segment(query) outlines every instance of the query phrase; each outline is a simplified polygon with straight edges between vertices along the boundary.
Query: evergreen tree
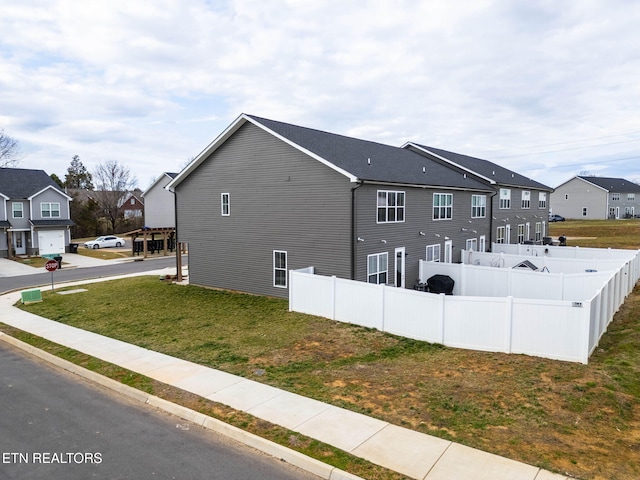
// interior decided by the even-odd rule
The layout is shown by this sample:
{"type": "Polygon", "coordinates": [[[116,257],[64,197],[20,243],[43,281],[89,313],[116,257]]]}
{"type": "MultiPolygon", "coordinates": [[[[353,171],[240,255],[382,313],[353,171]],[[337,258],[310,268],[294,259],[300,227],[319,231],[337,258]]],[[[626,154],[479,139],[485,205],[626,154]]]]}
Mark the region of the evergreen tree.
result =
{"type": "Polygon", "coordinates": [[[92,175],[87,170],[80,159],[79,155],[74,155],[65,177],[65,186],[70,189],[76,189],[93,190],[94,188],[92,181],[92,175]]]}

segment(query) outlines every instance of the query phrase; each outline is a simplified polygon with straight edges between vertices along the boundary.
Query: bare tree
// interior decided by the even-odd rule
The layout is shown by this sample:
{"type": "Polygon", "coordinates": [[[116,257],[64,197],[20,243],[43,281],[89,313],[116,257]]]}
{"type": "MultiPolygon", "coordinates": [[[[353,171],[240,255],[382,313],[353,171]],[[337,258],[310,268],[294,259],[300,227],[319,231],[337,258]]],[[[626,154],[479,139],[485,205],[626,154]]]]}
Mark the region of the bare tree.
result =
{"type": "Polygon", "coordinates": [[[19,162],[21,155],[18,144],[18,141],[9,135],[2,128],[0,131],[0,167],[16,167],[19,162]]]}
{"type": "Polygon", "coordinates": [[[94,191],[95,197],[101,208],[103,214],[106,218],[110,225],[111,232],[115,233],[116,226],[121,216],[121,202],[128,192],[134,189],[137,182],[136,178],[131,176],[129,168],[121,165],[116,160],[110,160],[98,165],[93,175],[96,188],[94,191]]]}

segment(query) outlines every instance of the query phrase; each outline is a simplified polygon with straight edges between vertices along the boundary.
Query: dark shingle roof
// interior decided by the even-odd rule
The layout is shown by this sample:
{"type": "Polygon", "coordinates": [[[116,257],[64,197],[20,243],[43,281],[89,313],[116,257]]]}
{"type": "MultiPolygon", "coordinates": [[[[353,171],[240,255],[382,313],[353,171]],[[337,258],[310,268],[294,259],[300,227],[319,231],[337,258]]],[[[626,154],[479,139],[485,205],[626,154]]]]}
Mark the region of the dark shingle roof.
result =
{"type": "Polygon", "coordinates": [[[76,224],[68,219],[54,220],[56,219],[49,219],[47,220],[30,220],[30,223],[35,226],[41,227],[50,226],[72,226],[76,224]]]}
{"type": "Polygon", "coordinates": [[[577,177],[579,178],[601,187],[610,192],[623,193],[640,193],[640,185],[634,183],[630,181],[621,178],[601,177],[579,176],[577,177]]]}
{"type": "Polygon", "coordinates": [[[251,115],[246,116],[275,133],[336,166],[361,180],[388,183],[488,190],[487,185],[476,180],[470,176],[460,173],[409,150],[382,144],[275,121],[251,115]]]}
{"type": "Polygon", "coordinates": [[[501,185],[506,185],[547,190],[551,192],[552,188],[499,165],[489,161],[436,148],[415,144],[421,148],[433,152],[433,153],[480,175],[496,182],[501,185]]]}
{"type": "Polygon", "coordinates": [[[0,168],[0,193],[12,199],[26,199],[50,185],[60,191],[60,189],[56,182],[49,177],[43,170],[22,169],[12,168],[0,168]]]}

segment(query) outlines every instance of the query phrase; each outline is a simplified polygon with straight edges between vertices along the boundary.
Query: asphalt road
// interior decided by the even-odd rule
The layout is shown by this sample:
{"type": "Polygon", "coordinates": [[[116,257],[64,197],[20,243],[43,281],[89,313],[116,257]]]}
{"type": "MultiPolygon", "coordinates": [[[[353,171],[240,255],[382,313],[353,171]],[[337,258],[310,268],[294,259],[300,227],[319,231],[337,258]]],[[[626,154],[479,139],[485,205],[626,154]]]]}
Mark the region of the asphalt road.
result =
{"type": "MultiPolygon", "coordinates": [[[[98,267],[62,269],[54,272],[54,283],[104,277],[161,269],[168,267],[175,267],[176,263],[175,256],[150,259],[146,259],[142,261],[127,262],[98,267]]],[[[51,273],[45,272],[39,274],[33,274],[21,276],[7,277],[0,277],[0,294],[13,290],[29,288],[51,284],[51,273]]],[[[187,257],[183,256],[183,265],[186,265],[187,257]]]]}
{"type": "Polygon", "coordinates": [[[249,479],[305,479],[312,480],[316,477],[182,420],[141,405],[34,358],[4,343],[0,344],[0,479],[84,480],[89,479],[184,479],[188,480],[249,479]]]}

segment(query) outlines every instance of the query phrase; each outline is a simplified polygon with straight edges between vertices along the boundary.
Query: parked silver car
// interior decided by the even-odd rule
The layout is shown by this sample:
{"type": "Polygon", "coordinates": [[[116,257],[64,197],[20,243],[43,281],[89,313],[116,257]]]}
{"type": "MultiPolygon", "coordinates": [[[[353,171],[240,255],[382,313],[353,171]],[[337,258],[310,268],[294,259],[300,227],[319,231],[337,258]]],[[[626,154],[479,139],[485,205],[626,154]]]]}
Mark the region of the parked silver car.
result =
{"type": "Polygon", "coordinates": [[[85,248],[89,248],[96,249],[100,248],[117,247],[121,247],[125,245],[125,240],[119,237],[111,235],[112,236],[101,236],[91,241],[85,242],[84,245],[85,248]]]}

